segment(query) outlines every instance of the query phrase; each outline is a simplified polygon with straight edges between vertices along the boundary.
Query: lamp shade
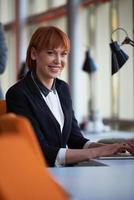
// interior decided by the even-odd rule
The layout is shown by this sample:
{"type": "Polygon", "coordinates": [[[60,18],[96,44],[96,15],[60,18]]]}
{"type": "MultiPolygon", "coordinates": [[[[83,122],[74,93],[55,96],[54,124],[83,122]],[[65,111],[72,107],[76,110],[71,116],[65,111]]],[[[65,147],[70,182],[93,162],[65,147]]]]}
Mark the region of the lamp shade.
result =
{"type": "Polygon", "coordinates": [[[90,73],[88,74],[94,73],[97,69],[97,65],[96,64],[90,55],[90,51],[88,50],[87,49],[85,56],[85,60],[83,65],[83,69],[84,71],[90,73]]]}
{"type": "Polygon", "coordinates": [[[115,41],[110,43],[110,47],[112,52],[112,75],[116,73],[125,63],[128,59],[130,57],[122,50],[117,42],[118,41],[115,41]]]}

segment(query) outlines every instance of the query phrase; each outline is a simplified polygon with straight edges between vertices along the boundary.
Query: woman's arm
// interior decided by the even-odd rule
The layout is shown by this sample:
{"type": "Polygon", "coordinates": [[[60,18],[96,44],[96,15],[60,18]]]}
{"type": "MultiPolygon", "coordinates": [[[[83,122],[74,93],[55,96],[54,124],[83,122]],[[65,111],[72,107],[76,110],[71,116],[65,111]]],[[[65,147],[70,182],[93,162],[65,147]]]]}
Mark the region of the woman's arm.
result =
{"type": "Polygon", "coordinates": [[[66,158],[65,160],[66,164],[72,164],[84,161],[88,161],[89,159],[93,159],[103,156],[111,156],[117,153],[119,153],[123,151],[124,149],[124,143],[114,143],[116,144],[111,144],[103,145],[99,147],[90,148],[86,149],[67,149],[66,154],[66,158]]]}

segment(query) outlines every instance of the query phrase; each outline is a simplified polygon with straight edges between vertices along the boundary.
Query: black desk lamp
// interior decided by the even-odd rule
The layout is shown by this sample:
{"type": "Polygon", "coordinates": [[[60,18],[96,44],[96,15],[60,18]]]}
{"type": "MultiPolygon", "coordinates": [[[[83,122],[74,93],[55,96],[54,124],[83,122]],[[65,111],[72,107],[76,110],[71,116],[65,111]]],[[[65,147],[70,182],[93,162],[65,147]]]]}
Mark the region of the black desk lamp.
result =
{"type": "Polygon", "coordinates": [[[90,92],[89,109],[89,117],[87,125],[85,130],[87,130],[89,132],[98,132],[105,131],[109,130],[109,127],[104,125],[101,117],[99,112],[95,107],[94,102],[95,92],[96,92],[94,87],[93,89],[93,85],[94,85],[96,80],[94,79],[95,77],[94,75],[97,71],[98,67],[95,62],[93,58],[91,57],[90,50],[87,50],[85,53],[85,58],[82,70],[86,72],[89,74],[90,82],[90,92]]]}
{"type": "Polygon", "coordinates": [[[110,46],[112,54],[112,75],[116,73],[125,63],[128,59],[129,57],[120,47],[125,44],[129,44],[134,47],[134,41],[131,40],[128,36],[128,34],[125,29],[124,29],[120,27],[119,27],[113,31],[112,34],[112,36],[114,32],[115,34],[115,32],[120,30],[124,32],[126,36],[122,43],[119,45],[117,41],[113,41],[113,39],[111,39],[112,43],[111,41],[110,46]]]}
{"type": "Polygon", "coordinates": [[[87,50],[85,54],[87,54],[85,56],[85,60],[83,66],[83,70],[91,75],[93,73],[97,70],[97,68],[96,64],[90,54],[90,50],[87,50]]]}

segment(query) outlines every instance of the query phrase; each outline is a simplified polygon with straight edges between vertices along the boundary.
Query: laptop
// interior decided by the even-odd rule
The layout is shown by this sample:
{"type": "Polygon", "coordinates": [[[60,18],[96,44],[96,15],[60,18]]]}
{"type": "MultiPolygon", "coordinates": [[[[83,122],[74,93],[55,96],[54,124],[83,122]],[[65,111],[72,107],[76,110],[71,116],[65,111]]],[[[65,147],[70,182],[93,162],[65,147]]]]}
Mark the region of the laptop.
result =
{"type": "Polygon", "coordinates": [[[104,156],[97,158],[100,160],[113,160],[118,159],[116,160],[123,159],[134,159],[134,155],[132,155],[127,151],[124,153],[119,153],[115,155],[111,156],[104,156]]]}

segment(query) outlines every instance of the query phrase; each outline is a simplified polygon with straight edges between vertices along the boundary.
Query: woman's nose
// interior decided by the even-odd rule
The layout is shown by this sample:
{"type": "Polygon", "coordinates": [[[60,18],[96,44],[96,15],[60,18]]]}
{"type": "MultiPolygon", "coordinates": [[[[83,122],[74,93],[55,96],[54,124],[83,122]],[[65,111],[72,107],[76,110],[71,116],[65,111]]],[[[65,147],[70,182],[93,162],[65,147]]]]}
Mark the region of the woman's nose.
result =
{"type": "Polygon", "coordinates": [[[61,56],[60,55],[56,55],[55,59],[55,63],[58,64],[62,63],[61,62],[61,56]]]}

